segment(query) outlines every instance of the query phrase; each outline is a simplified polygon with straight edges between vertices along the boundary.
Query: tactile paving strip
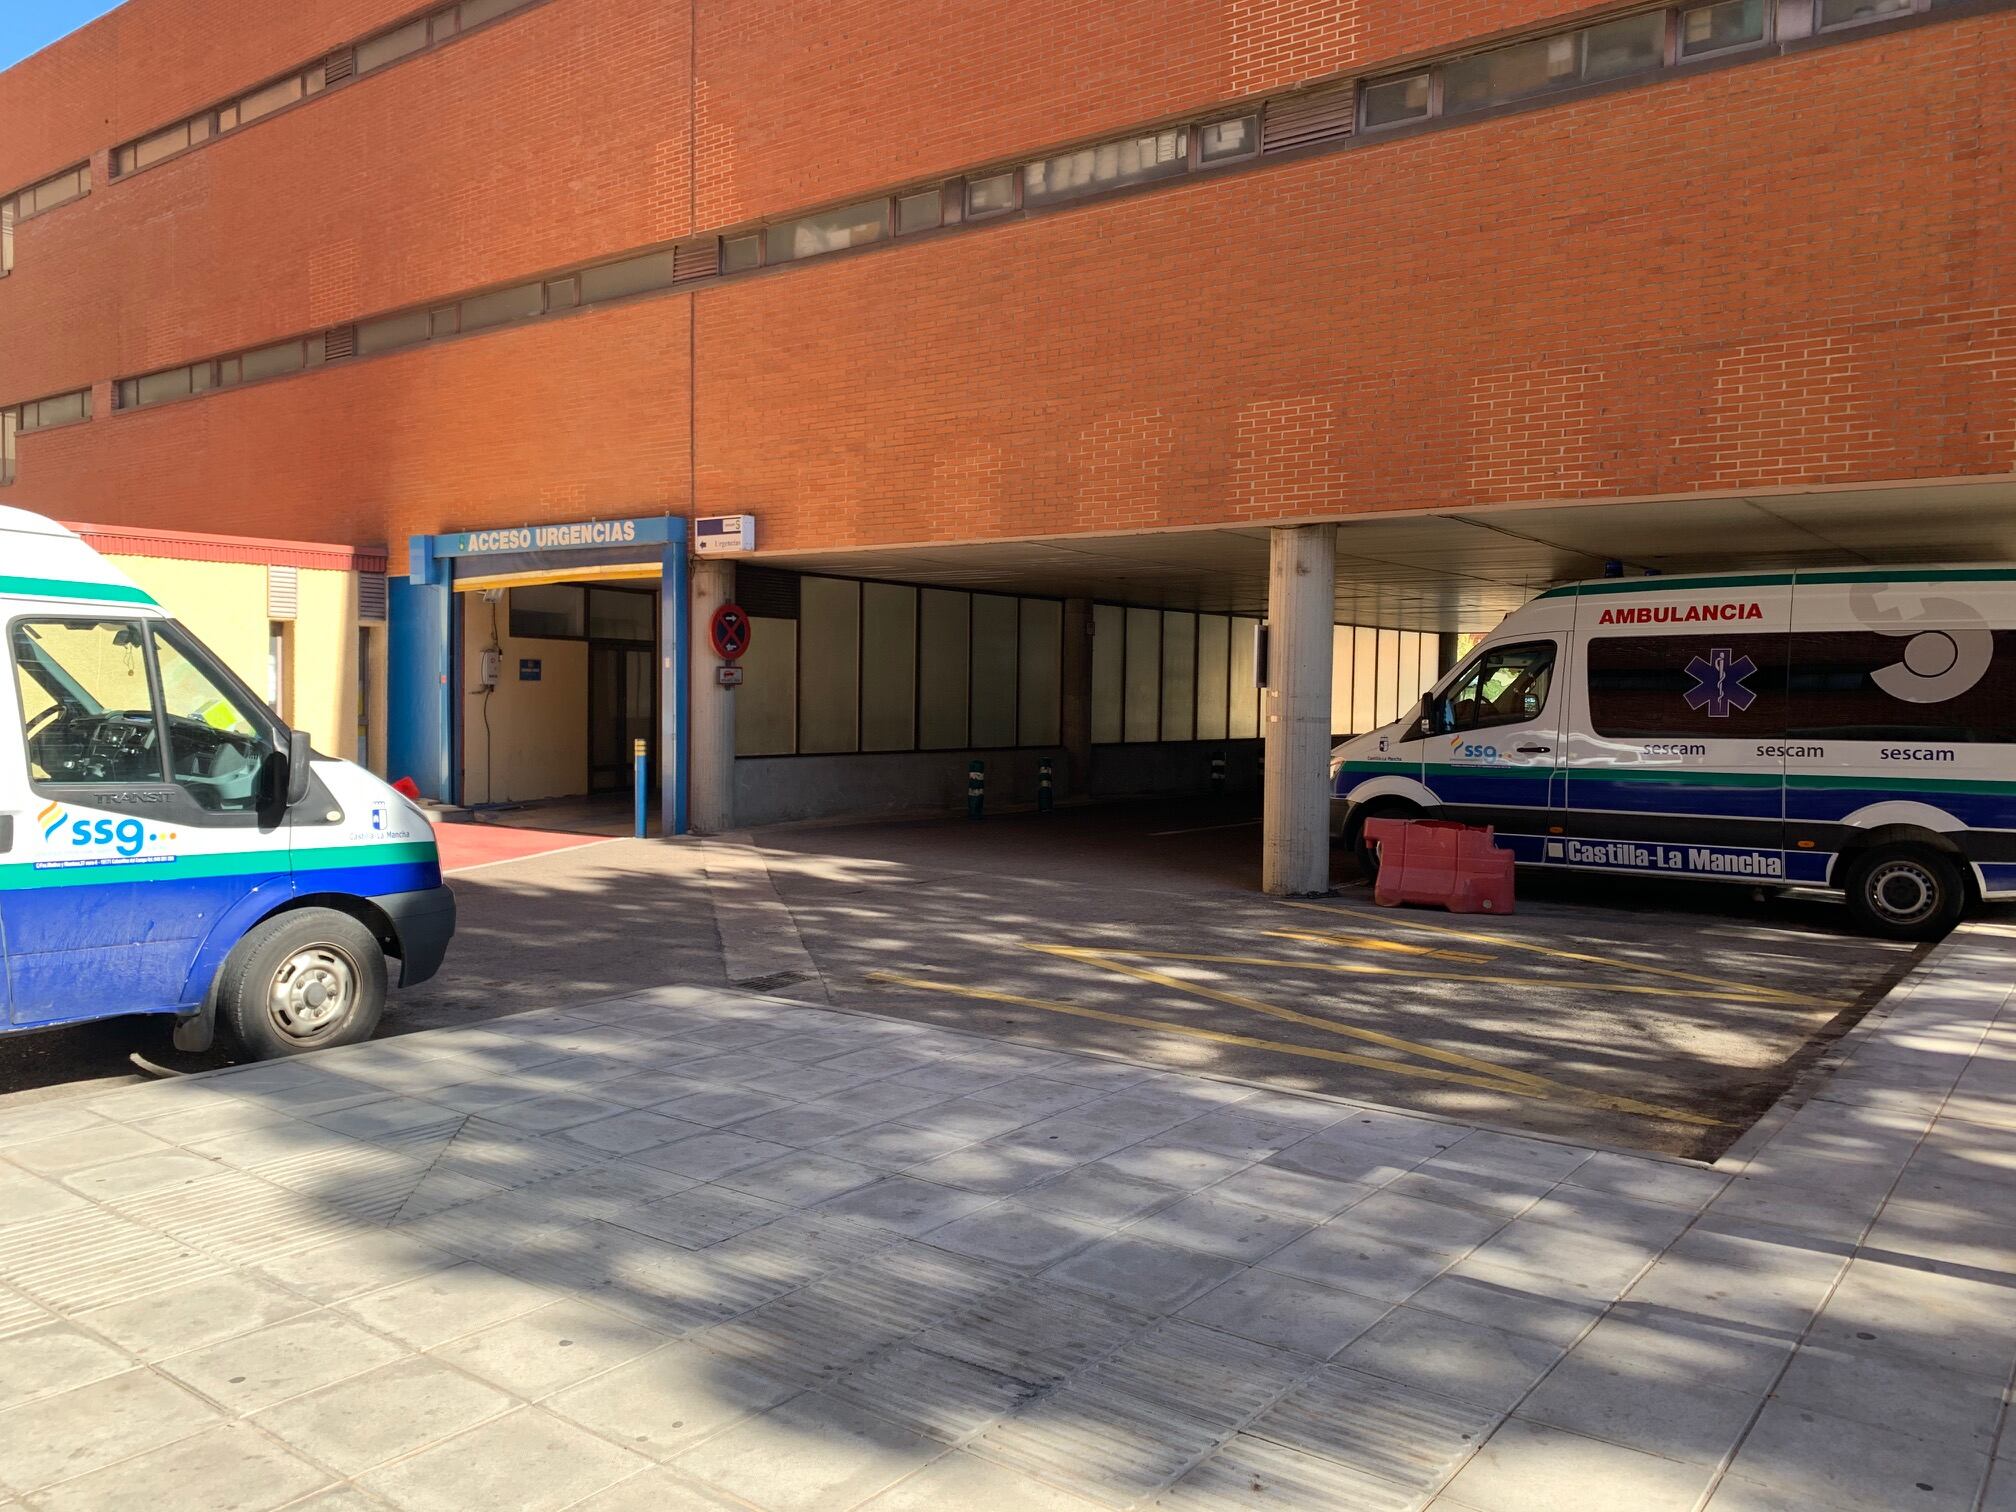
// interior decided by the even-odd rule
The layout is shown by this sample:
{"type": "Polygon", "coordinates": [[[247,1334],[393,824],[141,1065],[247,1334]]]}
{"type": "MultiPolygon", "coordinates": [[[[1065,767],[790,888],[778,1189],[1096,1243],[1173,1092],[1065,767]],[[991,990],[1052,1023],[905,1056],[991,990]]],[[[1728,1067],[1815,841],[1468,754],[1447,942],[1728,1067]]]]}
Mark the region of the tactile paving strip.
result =
{"type": "MultiPolygon", "coordinates": [[[[374,1218],[347,1209],[362,1194],[348,1193],[345,1206],[244,1173],[225,1170],[219,1174],[162,1191],[111,1200],[108,1205],[124,1215],[215,1256],[240,1264],[317,1247],[378,1226],[374,1218]]],[[[400,1183],[409,1188],[413,1178],[408,1172],[400,1183]]]]}
{"type": "Polygon", "coordinates": [[[1361,1470],[1241,1433],[1189,1472],[1153,1504],[1170,1512],[1220,1512],[1229,1508],[1253,1508],[1273,1512],[1294,1508],[1320,1508],[1327,1512],[1419,1512],[1435,1493],[1401,1486],[1361,1470]]]}
{"type": "Polygon", "coordinates": [[[875,1256],[816,1282],[702,1336],[700,1342],[713,1351],[812,1381],[823,1379],[912,1334],[975,1300],[1008,1279],[998,1268],[917,1248],[875,1256]]]}
{"type": "Polygon", "coordinates": [[[1185,1324],[1163,1324],[1084,1372],[1070,1383],[981,1434],[971,1447],[988,1457],[1112,1505],[1127,1506],[1167,1486],[1290,1387],[1311,1367],[1288,1353],[1185,1324]]]}
{"type": "Polygon", "coordinates": [[[928,1349],[1037,1385],[1055,1385],[1149,1329],[1151,1320],[1070,1292],[1034,1283],[1004,1290],[920,1336],[918,1342],[928,1349]]]}
{"type": "Polygon", "coordinates": [[[1427,1494],[1446,1481],[1498,1422],[1500,1414],[1333,1365],[1323,1369],[1249,1426],[1248,1434],[1371,1473],[1409,1491],[1427,1494]]]}
{"type": "Polygon", "coordinates": [[[90,1208],[11,1225],[0,1231],[0,1277],[22,1293],[62,1311],[77,1312],[135,1298],[215,1273],[217,1261],[194,1248],[101,1208],[90,1208]]]}
{"type": "Polygon", "coordinates": [[[913,1343],[898,1345],[826,1388],[827,1392],[943,1442],[955,1443],[999,1420],[1048,1389],[965,1361],[948,1358],[913,1343]]]}

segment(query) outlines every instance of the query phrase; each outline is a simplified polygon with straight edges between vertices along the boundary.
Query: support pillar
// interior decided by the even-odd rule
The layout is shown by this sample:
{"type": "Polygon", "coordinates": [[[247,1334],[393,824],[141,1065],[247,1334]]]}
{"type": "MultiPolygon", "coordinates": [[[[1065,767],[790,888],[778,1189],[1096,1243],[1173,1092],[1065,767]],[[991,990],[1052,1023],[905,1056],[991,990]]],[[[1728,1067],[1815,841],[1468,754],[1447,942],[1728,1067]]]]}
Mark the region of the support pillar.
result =
{"type": "Polygon", "coordinates": [[[1270,533],[1268,676],[1263,704],[1265,753],[1262,877],[1263,891],[1280,897],[1328,891],[1330,861],[1328,756],[1330,747],[1336,526],[1326,524],[1275,528],[1270,533]]]}
{"type": "Polygon", "coordinates": [[[692,633],[691,662],[691,787],[689,817],[692,830],[701,834],[720,834],[734,829],[735,689],[719,685],[715,670],[723,663],[712,647],[709,631],[716,608],[734,601],[735,573],[733,561],[697,558],[692,565],[689,598],[692,633]]]}
{"type": "Polygon", "coordinates": [[[1459,634],[1452,632],[1442,632],[1437,635],[1437,678],[1454,669],[1459,659],[1459,634]]]}
{"type": "Polygon", "coordinates": [[[1092,752],[1093,608],[1089,599],[1067,599],[1063,607],[1061,736],[1066,758],[1063,789],[1066,796],[1083,796],[1088,793],[1092,752]]]}
{"type": "Polygon", "coordinates": [[[454,799],[453,617],[455,608],[447,561],[435,557],[431,536],[415,536],[410,541],[410,576],[388,578],[388,677],[387,778],[411,778],[426,798],[447,802],[454,799]]]}
{"type": "Polygon", "coordinates": [[[675,520],[662,556],[660,595],[660,726],[659,735],[660,835],[667,838],[689,831],[690,761],[689,673],[694,627],[688,616],[688,559],[684,520],[675,520]]]}

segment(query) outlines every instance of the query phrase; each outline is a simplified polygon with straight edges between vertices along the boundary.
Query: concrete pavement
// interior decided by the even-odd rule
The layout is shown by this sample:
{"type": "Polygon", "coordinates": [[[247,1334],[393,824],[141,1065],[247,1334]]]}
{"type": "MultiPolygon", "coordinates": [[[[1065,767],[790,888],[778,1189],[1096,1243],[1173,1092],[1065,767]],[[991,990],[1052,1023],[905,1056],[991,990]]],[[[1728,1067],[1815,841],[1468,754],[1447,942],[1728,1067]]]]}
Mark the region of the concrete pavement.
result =
{"type": "Polygon", "coordinates": [[[2015,1351],[2016,929],[1983,923],[1954,934],[1834,1052],[1841,1065],[1802,1107],[1775,1109],[1712,1168],[1631,1156],[1359,1104],[709,988],[662,989],[0,1114],[0,1507],[548,1509],[1270,1508],[2001,1509],[2016,1505],[2003,1421],[2015,1351]]]}

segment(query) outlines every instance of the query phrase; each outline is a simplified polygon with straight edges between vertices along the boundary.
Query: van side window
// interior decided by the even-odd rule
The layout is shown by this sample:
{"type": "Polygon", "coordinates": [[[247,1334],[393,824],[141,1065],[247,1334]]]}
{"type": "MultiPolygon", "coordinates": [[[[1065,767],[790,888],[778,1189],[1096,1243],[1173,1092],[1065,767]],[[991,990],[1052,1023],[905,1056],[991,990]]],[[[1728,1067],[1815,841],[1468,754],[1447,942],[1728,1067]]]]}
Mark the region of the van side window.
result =
{"type": "Polygon", "coordinates": [[[231,688],[172,629],[156,625],[153,638],[157,653],[171,777],[206,809],[221,812],[250,811],[259,805],[264,769],[277,748],[269,721],[256,712],[247,696],[231,688]]]}
{"type": "Polygon", "coordinates": [[[2016,633],[1983,629],[1970,632],[1925,631],[1915,635],[1884,635],[1867,632],[1807,632],[1791,637],[1787,735],[1792,738],[1879,741],[1930,741],[1945,744],[2016,743],[2016,633]]]}
{"type": "Polygon", "coordinates": [[[138,621],[52,619],[16,622],[10,637],[23,717],[30,777],[44,783],[161,783],[164,775],[145,635],[138,621]]]}
{"type": "Polygon", "coordinates": [[[1552,641],[1535,641],[1488,648],[1457,681],[1433,699],[1435,733],[1526,723],[1542,715],[1547,705],[1557,648],[1552,641]]]}
{"type": "Polygon", "coordinates": [[[1734,634],[1708,629],[1697,633],[1655,636],[1598,636],[1585,642],[1591,729],[1598,736],[1631,740],[1675,736],[1742,738],[1782,737],[1786,721],[1786,669],[1788,636],[1781,634],[1734,634]]]}

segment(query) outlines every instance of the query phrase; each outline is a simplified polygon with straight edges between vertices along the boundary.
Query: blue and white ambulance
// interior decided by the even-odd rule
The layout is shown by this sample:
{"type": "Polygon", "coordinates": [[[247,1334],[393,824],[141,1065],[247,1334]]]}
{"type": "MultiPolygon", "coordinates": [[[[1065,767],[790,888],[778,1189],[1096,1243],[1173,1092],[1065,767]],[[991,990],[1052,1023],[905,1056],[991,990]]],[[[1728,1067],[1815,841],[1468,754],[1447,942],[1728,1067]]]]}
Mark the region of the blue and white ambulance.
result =
{"type": "Polygon", "coordinates": [[[424,981],[439,968],[455,925],[454,896],[442,882],[432,828],[424,814],[386,783],[352,764],[318,755],[144,592],[68,530],[32,514],[0,507],[0,620],[9,672],[0,701],[0,1034],[126,1014],[174,1015],[178,1046],[205,1049],[219,1019],[252,1056],[277,1056],[367,1039],[379,1020],[394,963],[402,986],[424,981]]]}
{"type": "Polygon", "coordinates": [[[1840,890],[1863,929],[1897,938],[1934,938],[1958,919],[1970,898],[2016,898],[2016,566],[1830,569],[1602,580],[1552,588],[1507,618],[1400,721],[1338,745],[1331,759],[1339,831],[1372,867],[1361,832],[1367,816],[1434,816],[1495,825],[1522,865],[1840,890]]]}

